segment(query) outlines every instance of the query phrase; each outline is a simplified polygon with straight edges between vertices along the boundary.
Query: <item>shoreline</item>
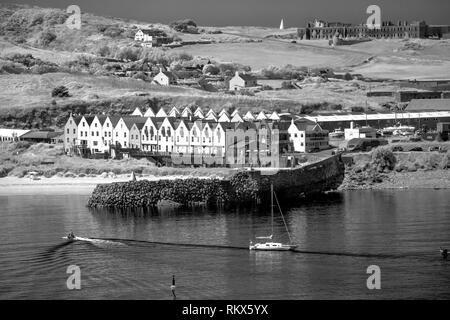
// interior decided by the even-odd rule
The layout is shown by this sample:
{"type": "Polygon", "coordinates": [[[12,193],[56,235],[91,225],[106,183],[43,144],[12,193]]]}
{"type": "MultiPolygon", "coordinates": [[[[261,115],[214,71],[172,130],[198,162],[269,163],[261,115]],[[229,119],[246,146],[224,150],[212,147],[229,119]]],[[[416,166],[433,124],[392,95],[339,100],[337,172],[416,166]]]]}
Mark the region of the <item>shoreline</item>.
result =
{"type": "Polygon", "coordinates": [[[450,170],[442,169],[437,170],[409,172],[397,172],[393,171],[386,174],[382,181],[377,183],[372,183],[365,181],[362,183],[353,182],[346,173],[343,184],[339,187],[338,191],[365,190],[409,190],[432,189],[450,189],[450,170]]]}
{"type": "MultiPolygon", "coordinates": [[[[38,180],[34,180],[27,178],[20,178],[11,176],[0,178],[0,196],[7,195],[45,194],[46,193],[65,195],[70,194],[83,194],[90,195],[98,184],[105,184],[117,182],[126,182],[131,180],[131,174],[122,174],[115,177],[107,177],[105,178],[100,176],[90,177],[58,177],[56,176],[49,178],[42,177],[38,180]]],[[[165,176],[146,175],[135,178],[138,180],[147,180],[152,181],[194,178],[194,176],[186,175],[169,175],[165,176]]],[[[203,179],[212,178],[221,178],[217,176],[195,176],[195,178],[203,179]]]]}
{"type": "MultiPolygon", "coordinates": [[[[58,177],[56,176],[49,178],[42,177],[38,180],[8,176],[0,179],[0,195],[55,194],[63,195],[72,194],[90,195],[98,184],[106,184],[116,182],[123,182],[130,181],[132,175],[128,174],[123,174],[115,177],[105,177],[98,176],[92,177],[58,177]]],[[[393,172],[386,174],[382,182],[376,183],[362,182],[364,183],[356,183],[350,180],[347,175],[342,184],[338,189],[339,192],[357,190],[409,190],[432,189],[450,189],[450,170],[432,170],[430,171],[402,172],[393,172]]],[[[204,179],[213,178],[221,178],[218,176],[208,176],[172,175],[163,176],[147,175],[137,177],[137,180],[147,180],[151,181],[196,178],[204,179]]]]}

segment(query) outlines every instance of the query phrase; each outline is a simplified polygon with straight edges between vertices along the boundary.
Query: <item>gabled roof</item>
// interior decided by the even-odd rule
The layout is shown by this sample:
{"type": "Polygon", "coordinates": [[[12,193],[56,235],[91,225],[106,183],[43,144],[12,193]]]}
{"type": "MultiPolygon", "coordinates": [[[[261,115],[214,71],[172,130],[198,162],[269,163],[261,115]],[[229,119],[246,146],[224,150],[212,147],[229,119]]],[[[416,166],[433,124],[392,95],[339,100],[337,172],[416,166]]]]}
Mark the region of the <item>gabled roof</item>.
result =
{"type": "Polygon", "coordinates": [[[134,126],[136,126],[139,131],[141,131],[145,124],[146,123],[134,123],[133,127],[134,126]]]}
{"type": "MultiPolygon", "coordinates": [[[[320,125],[312,121],[305,119],[301,119],[303,120],[298,120],[294,121],[294,125],[296,126],[299,131],[309,131],[314,130],[314,129],[317,125],[321,129],[320,125]]],[[[280,122],[280,124],[283,123],[288,123],[286,122],[280,122]]]]}
{"type": "Polygon", "coordinates": [[[166,117],[168,116],[166,112],[163,108],[160,108],[156,114],[155,116],[158,117],[166,117]]]}
{"type": "Polygon", "coordinates": [[[231,117],[236,116],[234,115],[239,114],[239,109],[237,108],[231,113],[231,117]]]}
{"type": "Polygon", "coordinates": [[[96,116],[84,116],[85,119],[88,125],[89,126],[90,126],[95,117],[96,116]]]}
{"type": "Polygon", "coordinates": [[[237,114],[234,114],[233,118],[232,116],[231,122],[243,122],[243,120],[239,113],[235,113],[237,114]]]}
{"type": "Polygon", "coordinates": [[[260,111],[256,118],[258,120],[260,120],[267,119],[267,118],[266,114],[262,111],[260,111]]]}
{"type": "Polygon", "coordinates": [[[156,116],[152,108],[148,108],[145,113],[144,116],[147,117],[154,117],[156,116]]]}
{"type": "Polygon", "coordinates": [[[143,123],[145,123],[147,119],[139,116],[125,116],[127,117],[122,117],[123,120],[128,129],[131,129],[134,124],[143,123]]]}
{"type": "Polygon", "coordinates": [[[137,116],[143,116],[143,115],[139,107],[136,107],[132,114],[130,115],[137,116]]]}
{"type": "Polygon", "coordinates": [[[219,117],[223,115],[224,114],[225,114],[229,117],[230,116],[228,112],[228,111],[223,108],[219,113],[219,117]]]}
{"type": "Polygon", "coordinates": [[[108,116],[111,122],[113,127],[115,127],[120,120],[122,118],[119,116],[108,116]]]}
{"type": "Polygon", "coordinates": [[[253,114],[252,115],[251,111],[248,111],[243,117],[243,119],[248,120],[255,120],[255,118],[253,114]]]}
{"type": "Polygon", "coordinates": [[[249,81],[256,80],[256,77],[250,74],[244,73],[240,73],[236,72],[235,77],[239,77],[244,80],[247,81],[249,81]]]}
{"type": "Polygon", "coordinates": [[[109,116],[103,115],[98,115],[97,117],[101,125],[103,126],[105,122],[108,117],[109,116]]]}
{"type": "Polygon", "coordinates": [[[174,106],[169,113],[169,116],[177,117],[176,116],[180,115],[180,113],[177,107],[174,106]]]}

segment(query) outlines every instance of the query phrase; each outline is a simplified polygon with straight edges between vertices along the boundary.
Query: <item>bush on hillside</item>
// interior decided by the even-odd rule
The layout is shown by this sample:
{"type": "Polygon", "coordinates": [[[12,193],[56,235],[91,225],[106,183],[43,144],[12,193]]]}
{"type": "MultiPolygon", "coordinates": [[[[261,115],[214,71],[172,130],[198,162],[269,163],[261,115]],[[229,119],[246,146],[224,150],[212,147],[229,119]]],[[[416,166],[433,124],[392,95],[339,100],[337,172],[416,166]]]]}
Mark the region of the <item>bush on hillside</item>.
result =
{"type": "Polygon", "coordinates": [[[52,97],[69,97],[69,91],[67,87],[63,86],[58,86],[52,90],[52,97]]]}
{"type": "Polygon", "coordinates": [[[178,20],[171,23],[170,22],[170,27],[176,31],[186,33],[198,33],[197,25],[193,20],[189,19],[185,19],[183,20],[178,20]]]}
{"type": "Polygon", "coordinates": [[[54,41],[57,37],[54,33],[48,30],[44,30],[46,31],[41,32],[38,39],[38,44],[45,47],[47,46],[54,41]]]}
{"type": "Polygon", "coordinates": [[[388,147],[382,147],[375,149],[372,153],[372,163],[379,173],[387,169],[388,170],[393,170],[395,167],[396,163],[396,159],[394,154],[390,148],[388,147]]]}

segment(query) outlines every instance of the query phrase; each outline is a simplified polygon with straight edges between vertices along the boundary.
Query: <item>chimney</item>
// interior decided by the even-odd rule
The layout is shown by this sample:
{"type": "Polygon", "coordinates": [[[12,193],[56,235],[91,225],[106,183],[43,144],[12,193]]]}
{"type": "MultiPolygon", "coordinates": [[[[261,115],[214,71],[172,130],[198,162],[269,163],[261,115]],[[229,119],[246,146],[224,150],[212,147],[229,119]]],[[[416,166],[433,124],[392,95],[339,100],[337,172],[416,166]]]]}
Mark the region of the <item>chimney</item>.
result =
{"type": "Polygon", "coordinates": [[[235,74],[235,76],[239,76],[239,71],[236,71],[235,74]]]}

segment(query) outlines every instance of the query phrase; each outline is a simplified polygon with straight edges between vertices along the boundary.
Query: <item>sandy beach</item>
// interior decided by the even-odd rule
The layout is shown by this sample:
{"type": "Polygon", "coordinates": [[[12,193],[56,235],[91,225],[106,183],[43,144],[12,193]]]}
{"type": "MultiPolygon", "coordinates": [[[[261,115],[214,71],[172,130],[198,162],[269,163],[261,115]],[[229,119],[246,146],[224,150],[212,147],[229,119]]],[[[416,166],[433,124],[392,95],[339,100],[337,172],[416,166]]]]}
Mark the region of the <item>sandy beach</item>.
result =
{"type": "MultiPolygon", "coordinates": [[[[55,176],[50,178],[40,177],[39,180],[33,180],[29,178],[20,178],[11,176],[0,178],[0,195],[12,195],[17,194],[21,195],[28,194],[91,194],[95,187],[99,184],[130,181],[131,177],[130,174],[126,174],[105,178],[100,176],[90,177],[59,177],[55,176]]],[[[163,179],[167,180],[193,178],[193,176],[185,175],[162,176],[145,175],[141,177],[137,177],[137,180],[149,180],[153,181],[163,179]]],[[[200,177],[196,176],[195,178],[212,178],[210,177],[200,177]]]]}

